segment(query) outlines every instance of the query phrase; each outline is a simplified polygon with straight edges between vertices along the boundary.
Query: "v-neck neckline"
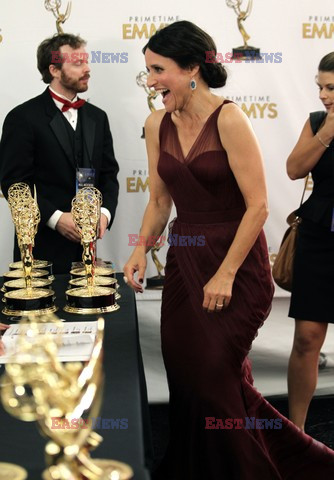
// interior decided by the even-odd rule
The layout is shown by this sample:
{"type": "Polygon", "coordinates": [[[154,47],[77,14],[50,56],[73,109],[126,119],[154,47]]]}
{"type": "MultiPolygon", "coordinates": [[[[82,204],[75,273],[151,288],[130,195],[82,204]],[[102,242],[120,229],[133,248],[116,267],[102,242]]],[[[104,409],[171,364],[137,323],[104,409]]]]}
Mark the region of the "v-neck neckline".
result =
{"type": "Polygon", "coordinates": [[[181,153],[183,162],[186,163],[190,155],[196,146],[208,123],[211,118],[216,112],[217,110],[223,106],[226,100],[226,98],[209,116],[203,125],[200,131],[194,141],[187,154],[186,156],[184,153],[180,140],[177,127],[176,126],[172,119],[171,120],[174,127],[178,145],[181,153]]]}

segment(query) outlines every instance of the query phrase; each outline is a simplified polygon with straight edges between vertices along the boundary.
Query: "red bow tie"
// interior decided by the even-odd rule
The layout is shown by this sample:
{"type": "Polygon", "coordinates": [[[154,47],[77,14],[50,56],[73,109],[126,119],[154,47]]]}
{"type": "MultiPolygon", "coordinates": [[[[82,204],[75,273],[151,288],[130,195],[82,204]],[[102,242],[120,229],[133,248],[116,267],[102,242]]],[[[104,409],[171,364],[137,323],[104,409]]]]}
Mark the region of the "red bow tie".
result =
{"type": "Polygon", "coordinates": [[[71,108],[78,109],[82,107],[85,103],[86,101],[83,99],[78,99],[78,100],[74,102],[70,102],[70,101],[58,96],[54,92],[49,89],[50,95],[56,100],[64,104],[61,110],[63,112],[65,112],[71,108]]]}

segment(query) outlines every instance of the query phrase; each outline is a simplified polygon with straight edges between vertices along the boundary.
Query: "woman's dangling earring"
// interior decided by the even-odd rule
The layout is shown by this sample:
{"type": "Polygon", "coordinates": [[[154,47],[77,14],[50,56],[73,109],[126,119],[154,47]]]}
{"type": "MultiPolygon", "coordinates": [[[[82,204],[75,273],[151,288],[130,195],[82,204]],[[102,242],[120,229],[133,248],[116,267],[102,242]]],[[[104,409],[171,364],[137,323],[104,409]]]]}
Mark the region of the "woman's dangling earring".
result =
{"type": "Polygon", "coordinates": [[[190,87],[192,91],[193,89],[193,91],[197,88],[197,84],[195,79],[192,79],[190,82],[190,87]]]}

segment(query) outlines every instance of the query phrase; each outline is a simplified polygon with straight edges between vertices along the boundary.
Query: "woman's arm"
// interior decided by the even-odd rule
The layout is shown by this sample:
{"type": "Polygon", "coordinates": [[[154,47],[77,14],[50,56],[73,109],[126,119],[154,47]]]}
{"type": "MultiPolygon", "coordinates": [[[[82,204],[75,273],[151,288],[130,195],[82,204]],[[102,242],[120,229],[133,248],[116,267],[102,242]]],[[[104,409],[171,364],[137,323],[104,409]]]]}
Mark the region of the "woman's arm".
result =
{"type": "Polygon", "coordinates": [[[204,288],[204,298],[203,307],[211,311],[215,310],[215,305],[224,303],[225,308],[229,303],[232,293],[232,287],[236,273],[254,244],[263,226],[268,215],[267,193],[262,155],[256,138],[248,119],[239,107],[234,104],[230,104],[222,108],[218,121],[218,127],[221,140],[227,154],[229,163],[245,201],[246,211],[240,223],[233,241],[224,260],[216,273],[204,288]]]}
{"type": "Polygon", "coordinates": [[[318,134],[314,136],[311,126],[309,118],[306,122],[296,145],[287,160],[287,172],[289,177],[293,180],[303,178],[310,172],[320,159],[327,147],[324,145],[329,145],[334,137],[334,106],[327,116],[324,124],[317,133],[318,134]]]}
{"type": "MultiPolygon", "coordinates": [[[[159,130],[162,119],[165,113],[163,109],[151,114],[146,121],[145,126],[145,136],[149,167],[149,180],[150,194],[149,201],[144,214],[140,231],[140,236],[146,239],[151,236],[158,238],[164,230],[167,224],[170,214],[172,206],[172,200],[165,184],[158,174],[157,167],[160,154],[159,135],[159,130]]],[[[130,258],[124,267],[124,273],[127,278],[130,285],[138,292],[142,292],[142,286],[134,280],[134,274],[138,270],[138,281],[142,284],[146,266],[146,254],[150,249],[146,240],[146,245],[140,245],[136,246],[130,258]]]]}

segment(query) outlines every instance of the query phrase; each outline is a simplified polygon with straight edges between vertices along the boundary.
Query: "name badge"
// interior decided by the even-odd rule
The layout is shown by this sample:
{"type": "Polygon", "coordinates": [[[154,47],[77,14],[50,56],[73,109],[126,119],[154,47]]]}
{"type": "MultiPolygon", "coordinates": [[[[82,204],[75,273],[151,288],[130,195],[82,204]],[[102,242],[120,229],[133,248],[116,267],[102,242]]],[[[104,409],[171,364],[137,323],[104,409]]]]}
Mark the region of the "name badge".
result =
{"type": "Polygon", "coordinates": [[[95,169],[91,168],[77,168],[76,173],[76,192],[81,189],[85,187],[94,187],[95,183],[95,169]]]}

